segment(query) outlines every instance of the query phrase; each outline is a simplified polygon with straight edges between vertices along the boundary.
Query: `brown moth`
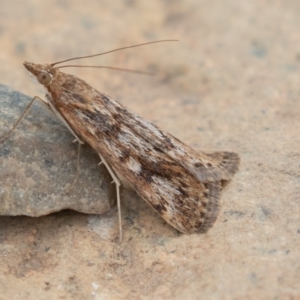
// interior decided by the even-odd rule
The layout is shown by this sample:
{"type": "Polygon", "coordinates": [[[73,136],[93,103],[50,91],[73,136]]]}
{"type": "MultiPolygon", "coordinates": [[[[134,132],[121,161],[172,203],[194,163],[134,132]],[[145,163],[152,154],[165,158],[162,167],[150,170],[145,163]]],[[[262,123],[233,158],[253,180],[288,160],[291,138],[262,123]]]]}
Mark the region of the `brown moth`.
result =
{"type": "MultiPolygon", "coordinates": [[[[238,169],[239,159],[238,154],[230,152],[222,152],[206,153],[195,150],[153,124],[145,120],[105,94],[96,90],[83,80],[75,76],[62,72],[58,69],[66,66],[58,66],[56,65],[73,59],[69,59],[58,63],[46,64],[24,63],[25,68],[31,72],[46,89],[46,100],[34,97],[21,117],[10,132],[5,137],[14,129],[31,106],[35,99],[42,100],[46,105],[67,127],[72,133],[80,144],[87,143],[98,153],[102,161],[108,169],[116,185],[120,227],[120,239],[122,232],[119,188],[121,184],[118,175],[125,179],[138,194],[167,222],[182,233],[205,232],[212,226],[218,216],[220,195],[222,188],[222,183],[231,179],[234,174],[238,169]]],[[[140,44],[133,46],[121,48],[108,52],[144,45],[140,44]]]]}

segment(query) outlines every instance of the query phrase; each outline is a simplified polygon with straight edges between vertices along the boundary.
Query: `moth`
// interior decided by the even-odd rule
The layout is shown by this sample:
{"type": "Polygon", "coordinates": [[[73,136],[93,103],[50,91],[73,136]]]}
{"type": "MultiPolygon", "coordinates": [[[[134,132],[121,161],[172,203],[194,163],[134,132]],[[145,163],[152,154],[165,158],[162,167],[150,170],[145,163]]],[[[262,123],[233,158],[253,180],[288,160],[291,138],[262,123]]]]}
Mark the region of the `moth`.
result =
{"type": "MultiPolygon", "coordinates": [[[[75,137],[79,146],[84,143],[89,144],[99,155],[102,163],[104,163],[116,185],[120,233],[120,240],[122,236],[120,192],[120,176],[168,223],[182,233],[206,232],[214,223],[218,215],[220,194],[222,190],[224,182],[230,180],[238,169],[240,159],[238,154],[231,152],[219,152],[207,153],[195,150],[168,133],[163,131],[157,126],[141,117],[107,95],[98,91],[83,80],[75,76],[62,72],[61,68],[71,65],[59,65],[71,60],[91,57],[128,48],[141,46],[149,43],[115,49],[104,53],[88,56],[73,58],[50,64],[39,64],[24,62],[25,68],[36,77],[38,82],[46,88],[46,100],[34,97],[14,126],[2,140],[8,136],[28,111],[35,100],[40,100],[56,115],[75,137]]],[[[156,43],[161,41],[149,42],[156,43]]]]}

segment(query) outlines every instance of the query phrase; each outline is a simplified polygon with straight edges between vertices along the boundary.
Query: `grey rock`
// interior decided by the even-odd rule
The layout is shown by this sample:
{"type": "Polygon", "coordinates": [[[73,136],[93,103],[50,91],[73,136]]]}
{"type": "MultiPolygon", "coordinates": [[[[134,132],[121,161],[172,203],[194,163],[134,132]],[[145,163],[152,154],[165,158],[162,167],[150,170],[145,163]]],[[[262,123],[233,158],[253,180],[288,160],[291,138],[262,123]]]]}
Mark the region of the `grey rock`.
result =
{"type": "MultiPolygon", "coordinates": [[[[66,209],[70,209],[86,213],[101,214],[109,210],[115,199],[115,187],[106,169],[102,166],[98,167],[99,157],[89,146],[83,144],[80,160],[80,170],[77,182],[70,192],[65,194],[76,174],[77,144],[71,143],[74,139],[72,135],[55,117],[36,101],[30,111],[7,139],[0,143],[0,215],[17,216],[15,215],[39,216],[66,209]]],[[[0,83],[0,137],[4,135],[14,124],[29,102],[30,98],[0,83]]]]}

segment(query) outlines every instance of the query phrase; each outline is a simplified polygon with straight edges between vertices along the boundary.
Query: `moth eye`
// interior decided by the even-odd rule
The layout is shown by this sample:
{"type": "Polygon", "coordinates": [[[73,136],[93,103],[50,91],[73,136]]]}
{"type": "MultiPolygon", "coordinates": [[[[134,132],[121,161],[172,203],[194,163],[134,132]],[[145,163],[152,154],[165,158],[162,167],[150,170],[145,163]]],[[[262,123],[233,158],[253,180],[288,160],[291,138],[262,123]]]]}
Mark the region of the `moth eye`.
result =
{"type": "Polygon", "coordinates": [[[48,85],[50,82],[52,78],[50,74],[45,72],[40,72],[37,76],[37,78],[38,82],[44,85],[48,85]]]}

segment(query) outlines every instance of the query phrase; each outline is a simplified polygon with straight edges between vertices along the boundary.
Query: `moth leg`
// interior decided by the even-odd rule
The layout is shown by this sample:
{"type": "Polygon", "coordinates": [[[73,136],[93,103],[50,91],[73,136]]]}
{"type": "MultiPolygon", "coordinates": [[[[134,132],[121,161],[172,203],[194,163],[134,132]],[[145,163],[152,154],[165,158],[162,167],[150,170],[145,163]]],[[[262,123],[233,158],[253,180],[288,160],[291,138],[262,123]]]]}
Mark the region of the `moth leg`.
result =
{"type": "MultiPolygon", "coordinates": [[[[0,143],[4,141],[4,140],[10,136],[10,135],[18,125],[25,116],[30,110],[35,100],[37,100],[41,102],[47,106],[47,104],[44,100],[37,96],[36,96],[34,97],[33,97],[21,115],[14,125],[4,136],[0,138],[0,143]]],[[[48,109],[50,108],[49,106],[48,109]]]]}
{"type": "Polygon", "coordinates": [[[72,182],[70,186],[63,194],[65,195],[69,193],[74,186],[77,181],[79,175],[80,167],[80,159],[81,145],[85,144],[84,143],[73,130],[70,126],[60,114],[52,103],[52,98],[50,94],[46,94],[47,104],[46,102],[42,103],[45,104],[58,119],[62,122],[72,134],[75,138],[76,139],[72,142],[78,142],[77,158],[77,162],[76,173],[75,177],[72,182]]]}
{"type": "Polygon", "coordinates": [[[81,147],[82,143],[78,140],[74,140],[73,142],[78,142],[77,158],[76,167],[76,174],[69,188],[63,193],[64,195],[68,194],[75,185],[75,184],[77,181],[79,175],[80,167],[80,159],[81,147]]]}
{"type": "Polygon", "coordinates": [[[120,233],[119,240],[121,243],[122,237],[122,226],[121,211],[120,192],[120,188],[121,184],[119,179],[116,174],[110,166],[100,154],[99,154],[101,161],[100,165],[102,163],[103,163],[107,169],[110,174],[112,178],[114,183],[116,184],[117,198],[118,215],[119,221],[119,231],[120,233]]]}

